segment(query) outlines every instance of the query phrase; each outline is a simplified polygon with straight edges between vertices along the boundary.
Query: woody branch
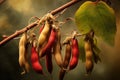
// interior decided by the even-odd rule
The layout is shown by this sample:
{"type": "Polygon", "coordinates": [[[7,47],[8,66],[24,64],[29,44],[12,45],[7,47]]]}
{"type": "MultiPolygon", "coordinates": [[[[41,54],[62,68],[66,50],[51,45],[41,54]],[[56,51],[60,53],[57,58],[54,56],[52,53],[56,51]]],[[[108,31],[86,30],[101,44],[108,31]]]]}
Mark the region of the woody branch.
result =
{"type": "MultiPolygon", "coordinates": [[[[4,45],[9,41],[20,35],[28,30],[37,26],[39,21],[40,20],[38,20],[34,22],[29,25],[18,31],[17,31],[4,39],[1,41],[0,42],[0,46],[4,45]]],[[[60,12],[66,8],[67,8],[75,4],[76,3],[82,1],[80,0],[72,0],[67,3],[51,11],[50,13],[54,15],[60,12]]],[[[110,1],[108,0],[101,0],[103,1],[107,2],[106,3],[110,5],[110,1]]],[[[100,1],[98,0],[97,0],[95,1],[100,1]]],[[[5,0],[3,0],[3,1],[4,1],[5,0]]]]}
{"type": "MultiPolygon", "coordinates": [[[[39,21],[40,20],[38,20],[34,22],[29,25],[18,31],[17,31],[4,39],[1,41],[0,42],[0,46],[3,46],[4,45],[9,41],[20,35],[28,30],[37,26],[39,21]]],[[[50,13],[54,15],[58,13],[66,8],[70,7],[71,6],[80,1],[82,0],[71,0],[71,1],[65,4],[50,12],[50,13]]]]}

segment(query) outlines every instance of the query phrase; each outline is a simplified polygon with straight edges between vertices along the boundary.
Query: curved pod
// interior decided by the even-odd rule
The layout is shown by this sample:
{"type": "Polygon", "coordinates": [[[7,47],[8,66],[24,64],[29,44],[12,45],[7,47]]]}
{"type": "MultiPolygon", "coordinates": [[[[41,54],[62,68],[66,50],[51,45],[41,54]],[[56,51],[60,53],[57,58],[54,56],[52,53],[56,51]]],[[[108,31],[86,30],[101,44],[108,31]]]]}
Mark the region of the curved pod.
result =
{"type": "Polygon", "coordinates": [[[42,46],[45,42],[46,41],[48,36],[50,32],[50,26],[51,26],[47,20],[46,19],[45,25],[42,31],[41,32],[41,33],[38,39],[37,49],[38,51],[39,52],[42,46]]]}
{"type": "Polygon", "coordinates": [[[26,74],[24,73],[29,72],[30,65],[29,65],[28,61],[27,57],[28,59],[27,55],[28,57],[26,48],[27,44],[27,32],[26,32],[24,33],[23,34],[20,39],[19,44],[19,65],[23,68],[23,72],[20,74],[26,74]]]}
{"type": "Polygon", "coordinates": [[[77,39],[74,38],[71,40],[72,44],[72,57],[70,61],[69,69],[71,70],[75,68],[76,67],[78,63],[79,53],[79,48],[77,39]]]}
{"type": "Polygon", "coordinates": [[[63,65],[63,59],[61,53],[61,44],[60,39],[61,41],[61,34],[59,29],[57,32],[57,36],[56,39],[57,37],[55,44],[53,48],[53,54],[56,62],[59,67],[62,67],[63,65]]]}

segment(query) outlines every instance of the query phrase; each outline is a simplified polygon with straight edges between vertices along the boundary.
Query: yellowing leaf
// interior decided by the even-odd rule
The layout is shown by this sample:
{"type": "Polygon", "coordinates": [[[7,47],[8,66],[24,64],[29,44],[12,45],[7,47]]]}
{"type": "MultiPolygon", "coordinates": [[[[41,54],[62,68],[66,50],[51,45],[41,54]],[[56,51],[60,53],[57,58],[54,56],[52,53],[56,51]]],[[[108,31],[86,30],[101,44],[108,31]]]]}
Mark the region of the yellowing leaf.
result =
{"type": "Polygon", "coordinates": [[[86,1],[86,2],[82,4],[78,10],[76,11],[75,16],[75,21],[77,26],[81,33],[86,33],[90,31],[92,28],[95,32],[95,35],[100,38],[101,38],[105,41],[111,45],[115,44],[114,43],[114,38],[116,30],[116,21],[114,12],[112,8],[108,6],[105,2],[101,1],[100,1],[97,3],[90,1],[86,1]]]}

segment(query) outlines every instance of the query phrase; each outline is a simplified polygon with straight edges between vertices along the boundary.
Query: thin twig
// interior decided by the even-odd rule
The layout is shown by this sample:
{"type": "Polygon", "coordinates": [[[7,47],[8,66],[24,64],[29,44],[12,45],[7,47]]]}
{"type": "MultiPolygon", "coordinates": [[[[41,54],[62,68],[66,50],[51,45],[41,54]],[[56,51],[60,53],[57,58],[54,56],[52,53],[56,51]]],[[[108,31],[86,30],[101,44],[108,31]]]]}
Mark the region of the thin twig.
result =
{"type": "Polygon", "coordinates": [[[0,42],[0,46],[4,45],[4,44],[13,39],[21,34],[25,32],[33,27],[35,27],[36,26],[38,21],[37,21],[33,23],[18,31],[17,31],[11,35],[4,39],[0,42]]]}
{"type": "MultiPolygon", "coordinates": [[[[39,20],[38,20],[34,22],[22,29],[18,31],[17,31],[11,35],[1,41],[0,42],[0,46],[4,45],[9,41],[20,35],[26,31],[38,25],[39,20]]],[[[66,8],[67,8],[80,1],[82,0],[71,0],[71,1],[65,4],[60,7],[59,7],[56,9],[50,12],[50,13],[54,15],[60,12],[66,8]]]]}
{"type": "Polygon", "coordinates": [[[73,5],[78,2],[82,0],[71,0],[71,1],[67,3],[56,9],[50,12],[54,15],[59,12],[60,12],[66,8],[71,6],[72,5],[73,5]]]}

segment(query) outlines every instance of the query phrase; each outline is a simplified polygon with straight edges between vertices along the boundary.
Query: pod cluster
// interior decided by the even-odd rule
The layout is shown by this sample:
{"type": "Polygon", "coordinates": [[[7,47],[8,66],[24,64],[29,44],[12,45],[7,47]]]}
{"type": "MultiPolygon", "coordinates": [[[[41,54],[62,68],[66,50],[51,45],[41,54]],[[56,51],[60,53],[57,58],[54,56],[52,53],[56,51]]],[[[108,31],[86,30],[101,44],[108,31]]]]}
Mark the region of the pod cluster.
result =
{"type": "MultiPolygon", "coordinates": [[[[74,30],[70,36],[65,38],[63,42],[61,42],[61,30],[58,24],[56,24],[55,16],[53,16],[53,15],[49,13],[46,15],[40,20],[38,25],[41,25],[39,31],[39,36],[35,36],[37,35],[32,31],[28,31],[23,33],[20,39],[19,44],[19,63],[20,67],[24,70],[20,73],[23,74],[28,73],[30,70],[31,67],[35,72],[40,74],[45,75],[44,71],[43,70],[43,66],[41,63],[41,59],[44,59],[45,61],[47,71],[51,74],[52,74],[53,70],[53,61],[51,60],[55,60],[56,63],[59,67],[60,68],[59,73],[59,80],[63,80],[66,73],[76,68],[78,64],[80,54],[78,42],[77,36],[78,38],[79,34],[75,31],[74,30]],[[65,50],[62,54],[62,48],[65,48],[65,50]],[[30,57],[29,56],[29,51],[30,53],[30,57]],[[29,61],[29,57],[30,59],[29,61]]],[[[85,37],[84,42],[85,56],[86,60],[85,61],[85,65],[87,74],[92,72],[93,66],[94,68],[94,62],[96,63],[100,60],[99,56],[95,54],[95,52],[97,48],[94,44],[93,39],[93,35],[91,35],[92,33],[88,34],[90,35],[86,34],[85,37]]]]}
{"type": "Polygon", "coordinates": [[[61,52],[62,47],[61,44],[61,33],[60,29],[58,25],[56,25],[56,22],[54,16],[51,14],[49,13],[43,17],[38,24],[39,26],[42,22],[42,26],[40,26],[38,39],[36,35],[33,31],[28,31],[24,33],[23,34],[20,39],[19,44],[19,63],[21,68],[23,68],[23,72],[22,70],[21,74],[24,74],[30,71],[30,67],[36,72],[41,74],[44,75],[45,75],[44,70],[43,72],[43,67],[41,63],[41,59],[43,59],[44,57],[45,61],[46,67],[49,73],[51,74],[53,70],[53,63],[52,59],[54,56],[55,61],[60,68],[64,67],[63,66],[63,58],[61,52]],[[28,58],[29,54],[28,55],[29,51],[29,49],[30,51],[30,57],[29,57],[28,58]],[[28,59],[30,58],[30,60],[28,59]]]}

